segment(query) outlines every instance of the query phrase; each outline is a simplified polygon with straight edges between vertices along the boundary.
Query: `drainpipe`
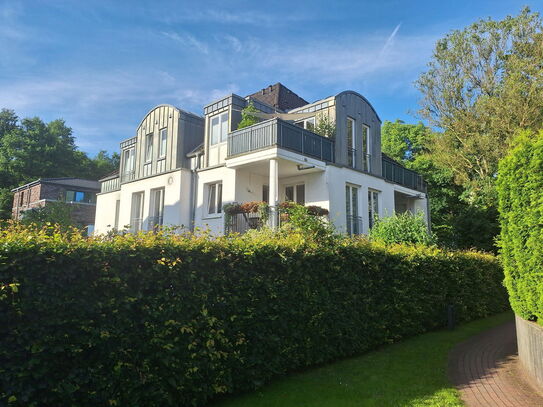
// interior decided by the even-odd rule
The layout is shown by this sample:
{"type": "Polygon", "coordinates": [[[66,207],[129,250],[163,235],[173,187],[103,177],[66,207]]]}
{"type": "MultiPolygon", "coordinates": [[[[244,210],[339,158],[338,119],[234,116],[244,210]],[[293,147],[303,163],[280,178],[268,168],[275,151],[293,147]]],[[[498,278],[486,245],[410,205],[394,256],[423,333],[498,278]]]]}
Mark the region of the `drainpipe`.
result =
{"type": "Polygon", "coordinates": [[[190,224],[190,231],[194,233],[195,223],[195,215],[197,199],[197,170],[199,169],[200,159],[200,154],[196,154],[196,164],[192,170],[191,168],[191,200],[190,198],[191,206],[190,211],[191,215],[190,224]]]}

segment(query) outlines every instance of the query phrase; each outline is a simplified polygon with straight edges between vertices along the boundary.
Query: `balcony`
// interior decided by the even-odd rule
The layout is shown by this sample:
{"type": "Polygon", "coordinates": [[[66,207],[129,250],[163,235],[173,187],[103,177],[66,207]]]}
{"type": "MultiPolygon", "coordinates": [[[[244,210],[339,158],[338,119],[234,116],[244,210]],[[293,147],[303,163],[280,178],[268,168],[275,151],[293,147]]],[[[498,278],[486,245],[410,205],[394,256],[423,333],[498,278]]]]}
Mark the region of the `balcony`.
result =
{"type": "Polygon", "coordinates": [[[382,159],[382,176],[387,180],[406,187],[412,189],[422,192],[426,192],[426,184],[423,179],[422,176],[414,171],[408,169],[399,164],[387,156],[383,154],[382,159]]]}
{"type": "Polygon", "coordinates": [[[278,147],[292,151],[327,162],[334,162],[334,141],[328,138],[324,137],[278,118],[274,118],[237,131],[232,132],[228,136],[227,151],[227,159],[248,153],[266,149],[272,147],[278,147]]]}

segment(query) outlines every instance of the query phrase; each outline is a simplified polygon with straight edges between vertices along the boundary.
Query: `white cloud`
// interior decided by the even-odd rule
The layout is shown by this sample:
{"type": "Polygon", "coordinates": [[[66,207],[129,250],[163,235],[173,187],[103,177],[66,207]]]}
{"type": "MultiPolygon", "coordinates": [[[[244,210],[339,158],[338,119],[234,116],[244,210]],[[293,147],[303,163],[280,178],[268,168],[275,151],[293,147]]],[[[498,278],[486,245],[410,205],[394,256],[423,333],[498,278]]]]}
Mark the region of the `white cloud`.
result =
{"type": "Polygon", "coordinates": [[[184,46],[188,46],[194,48],[200,52],[204,54],[209,54],[209,48],[207,44],[199,40],[193,36],[189,34],[180,34],[173,32],[162,32],[162,36],[163,35],[179,43],[184,46]]]}
{"type": "Polygon", "coordinates": [[[274,14],[273,12],[241,11],[231,12],[224,9],[220,10],[214,10],[210,9],[204,10],[190,10],[184,9],[182,13],[176,13],[165,16],[161,16],[160,19],[168,23],[188,22],[203,23],[217,23],[237,25],[250,25],[262,27],[266,27],[282,25],[297,22],[306,21],[310,19],[307,15],[279,13],[274,14]]]}

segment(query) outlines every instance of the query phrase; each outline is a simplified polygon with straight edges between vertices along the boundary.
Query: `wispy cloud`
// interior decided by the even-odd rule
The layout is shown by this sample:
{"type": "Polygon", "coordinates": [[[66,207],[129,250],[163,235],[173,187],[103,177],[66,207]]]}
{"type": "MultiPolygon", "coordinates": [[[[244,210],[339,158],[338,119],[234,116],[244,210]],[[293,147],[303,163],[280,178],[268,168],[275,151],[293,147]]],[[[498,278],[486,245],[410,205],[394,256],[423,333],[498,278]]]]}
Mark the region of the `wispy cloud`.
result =
{"type": "Polygon", "coordinates": [[[394,29],[393,31],[387,39],[380,52],[380,57],[382,57],[385,53],[392,45],[395,38],[401,26],[400,22],[394,29]]]}
{"type": "Polygon", "coordinates": [[[309,13],[301,14],[274,13],[270,10],[269,12],[251,11],[238,11],[234,13],[226,9],[217,10],[207,9],[188,10],[184,8],[183,13],[174,13],[166,16],[162,16],[161,19],[169,23],[183,22],[206,23],[214,23],[234,25],[247,25],[265,27],[275,26],[287,24],[294,22],[306,21],[310,19],[309,13]]]}
{"type": "Polygon", "coordinates": [[[204,42],[199,40],[193,36],[189,34],[179,34],[175,32],[162,32],[162,34],[168,38],[184,46],[188,46],[194,48],[200,52],[204,54],[209,54],[209,49],[208,45],[204,42]]]}

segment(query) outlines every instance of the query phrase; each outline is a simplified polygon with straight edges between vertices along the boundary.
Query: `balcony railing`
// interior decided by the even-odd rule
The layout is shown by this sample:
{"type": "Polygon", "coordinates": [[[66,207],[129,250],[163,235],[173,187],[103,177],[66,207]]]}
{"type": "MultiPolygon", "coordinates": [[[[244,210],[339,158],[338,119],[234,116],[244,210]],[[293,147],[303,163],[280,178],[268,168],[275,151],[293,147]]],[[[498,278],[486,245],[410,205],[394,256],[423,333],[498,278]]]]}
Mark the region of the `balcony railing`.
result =
{"type": "Polygon", "coordinates": [[[132,218],[130,224],[130,232],[135,233],[136,233],[142,230],[143,228],[143,219],[141,218],[132,218]]]}
{"type": "Polygon", "coordinates": [[[387,180],[412,189],[423,192],[426,192],[426,184],[421,175],[400,165],[391,159],[383,155],[382,160],[382,176],[387,180]]]}
{"type": "Polygon", "coordinates": [[[120,189],[120,180],[119,176],[114,178],[108,179],[101,182],[101,191],[102,193],[115,191],[120,189]]]}
{"type": "Polygon", "coordinates": [[[133,170],[131,171],[127,171],[123,172],[121,178],[121,182],[123,183],[131,181],[135,179],[135,171],[133,170]]]}
{"type": "Polygon", "coordinates": [[[274,118],[233,132],[228,135],[228,144],[227,157],[230,158],[243,154],[275,146],[290,150],[328,162],[334,162],[334,141],[328,138],[319,135],[308,130],[287,122],[280,119],[274,118]]]}
{"type": "Polygon", "coordinates": [[[152,231],[154,230],[158,230],[163,224],[163,216],[161,215],[157,216],[150,216],[148,219],[148,230],[152,231]]]}
{"type": "Polygon", "coordinates": [[[228,221],[225,225],[226,233],[244,233],[252,229],[259,229],[263,227],[265,222],[264,221],[259,213],[239,213],[231,215],[228,221]]]}

